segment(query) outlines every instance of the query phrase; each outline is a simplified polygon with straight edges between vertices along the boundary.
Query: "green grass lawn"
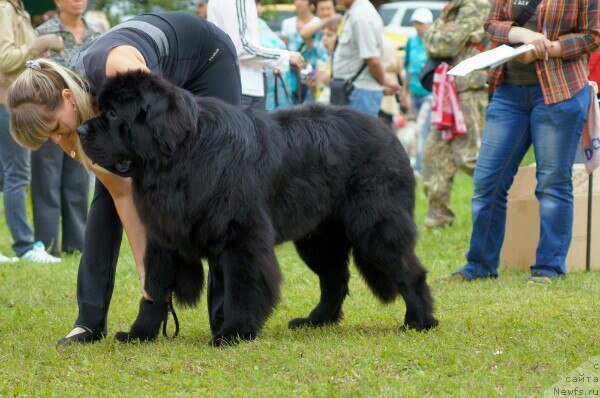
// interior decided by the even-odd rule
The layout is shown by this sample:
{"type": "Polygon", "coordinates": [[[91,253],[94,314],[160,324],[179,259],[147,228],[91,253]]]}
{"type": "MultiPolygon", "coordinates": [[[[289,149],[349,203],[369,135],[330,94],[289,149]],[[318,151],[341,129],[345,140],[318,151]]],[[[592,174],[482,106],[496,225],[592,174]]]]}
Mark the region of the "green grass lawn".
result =
{"type": "MultiPolygon", "coordinates": [[[[433,396],[538,396],[581,364],[600,354],[600,273],[578,273],[552,285],[527,286],[525,271],[504,271],[498,280],[458,284],[439,281],[440,276],[461,266],[469,243],[471,180],[462,175],[457,178],[453,199],[458,218],[453,228],[421,232],[418,254],[430,272],[429,279],[436,301],[436,314],[440,321],[440,327],[428,333],[400,332],[405,309],[402,300],[385,307],[374,299],[354,269],[349,296],[345,303],[345,320],[339,325],[316,330],[290,331],[286,325],[291,318],[307,314],[318,300],[318,280],[300,260],[289,243],[279,247],[277,253],[283,272],[282,300],[257,341],[223,349],[209,348],[210,335],[205,301],[196,309],[178,311],[183,331],[175,341],[160,338],[156,343],[125,345],[114,342],[114,332],[128,328],[135,316],[140,295],[132,256],[127,243],[122,249],[109,319],[109,337],[100,343],[57,350],[54,343],[71,328],[77,313],[76,294],[77,256],[65,258],[60,265],[0,265],[0,396],[262,396],[361,396],[409,397],[433,396]]],[[[0,251],[10,253],[11,237],[3,223],[0,227],[0,251]]],[[[418,190],[417,223],[422,226],[426,208],[424,195],[418,190]]]]}

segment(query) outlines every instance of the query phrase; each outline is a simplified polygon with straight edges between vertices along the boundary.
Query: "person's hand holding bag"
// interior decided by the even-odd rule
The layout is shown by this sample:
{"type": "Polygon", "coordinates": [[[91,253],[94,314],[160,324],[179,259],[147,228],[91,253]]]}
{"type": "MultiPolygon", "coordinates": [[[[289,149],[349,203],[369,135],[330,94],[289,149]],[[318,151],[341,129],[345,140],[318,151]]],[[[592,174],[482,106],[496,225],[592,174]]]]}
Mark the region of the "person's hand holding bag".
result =
{"type": "Polygon", "coordinates": [[[54,34],[43,35],[36,38],[32,44],[32,48],[38,52],[42,53],[48,50],[52,50],[58,52],[62,51],[64,48],[64,41],[62,37],[58,35],[54,34]]]}

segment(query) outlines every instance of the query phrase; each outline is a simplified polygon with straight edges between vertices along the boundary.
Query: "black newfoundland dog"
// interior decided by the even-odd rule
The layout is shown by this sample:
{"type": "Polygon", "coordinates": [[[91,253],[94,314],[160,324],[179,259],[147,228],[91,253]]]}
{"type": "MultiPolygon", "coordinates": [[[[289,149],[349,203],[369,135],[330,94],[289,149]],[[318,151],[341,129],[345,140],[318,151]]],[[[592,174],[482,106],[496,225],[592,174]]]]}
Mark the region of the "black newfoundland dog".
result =
{"type": "Polygon", "coordinates": [[[181,305],[193,305],[198,301],[203,285],[202,258],[207,258],[212,271],[223,276],[224,284],[224,322],[213,338],[216,344],[255,338],[278,302],[281,276],[274,249],[278,243],[293,240],[300,256],[320,278],[321,300],[307,317],[291,320],[290,327],[336,323],[341,319],[343,301],[348,293],[349,255],[352,250],[357,268],[375,296],[385,303],[392,302],[400,293],[406,304],[405,327],[426,331],[439,323],[433,316],[433,301],[426,280],[426,271],[414,253],[417,231],[413,218],[415,182],[406,153],[397,139],[381,121],[346,107],[309,105],[268,113],[243,110],[212,98],[198,98],[158,77],[141,72],[128,72],[108,80],[99,96],[100,114],[77,129],[85,151],[94,162],[116,174],[132,178],[134,200],[148,233],[145,288],[155,303],[142,301],[137,319],[128,333],[118,333],[117,338],[122,341],[155,339],[169,308],[164,299],[173,293],[181,305]]]}

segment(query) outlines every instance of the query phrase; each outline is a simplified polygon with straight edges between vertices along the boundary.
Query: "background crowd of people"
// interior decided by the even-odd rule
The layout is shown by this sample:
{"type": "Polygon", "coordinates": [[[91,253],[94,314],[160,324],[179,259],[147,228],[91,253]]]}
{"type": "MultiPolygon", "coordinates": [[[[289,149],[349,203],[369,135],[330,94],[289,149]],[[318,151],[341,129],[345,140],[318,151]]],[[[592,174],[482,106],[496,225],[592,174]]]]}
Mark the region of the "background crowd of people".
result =
{"type": "MultiPolygon", "coordinates": [[[[237,50],[240,67],[243,106],[269,111],[303,103],[332,103],[332,81],[341,79],[353,85],[346,104],[360,111],[381,118],[395,130],[406,118],[415,119],[413,160],[416,175],[421,176],[428,201],[426,227],[433,228],[452,225],[455,216],[450,205],[453,178],[460,169],[472,176],[476,169],[490,96],[489,73],[483,70],[445,81],[456,91],[461,113],[453,115],[451,125],[445,124],[444,98],[434,97],[436,87],[424,87],[420,75],[428,62],[442,60],[451,66],[490,48],[489,34],[498,42],[537,43],[541,37],[528,33],[538,30],[543,12],[536,9],[523,27],[527,32],[514,37],[507,37],[509,22],[520,13],[524,3],[505,0],[450,0],[437,21],[428,8],[417,8],[410,17],[416,32],[402,48],[385,34],[382,18],[369,0],[294,0],[295,16],[283,20],[278,31],[274,31],[261,16],[263,5],[260,0],[193,0],[197,14],[213,23],[230,36],[237,50]],[[242,20],[247,29],[239,29],[242,20]]],[[[60,261],[59,254],[81,251],[88,207],[89,175],[77,162],[49,141],[34,153],[17,145],[10,136],[5,105],[7,88],[24,69],[26,60],[45,56],[66,67],[74,54],[109,28],[106,17],[102,12],[89,10],[85,0],[55,0],[56,9],[34,18],[34,26],[21,0],[0,0],[0,185],[3,189],[5,217],[13,238],[15,257],[0,255],[0,262],[14,262],[22,259],[33,262],[51,263],[60,261]],[[33,229],[27,215],[26,190],[30,181],[33,210],[33,229]]],[[[598,45],[598,3],[589,1],[590,6],[579,13],[585,15],[586,26],[570,26],[565,22],[549,29],[552,39],[563,46],[561,54],[548,38],[543,44],[551,55],[552,70],[560,69],[562,59],[580,57],[582,65],[591,65],[590,76],[598,71],[597,52],[588,58],[598,45]],[[575,42],[562,38],[579,31],[586,38],[575,42]]],[[[539,58],[511,62],[502,72],[495,71],[491,82],[542,88],[540,96],[548,106],[575,96],[574,83],[563,93],[541,81],[548,78],[539,58]]]]}
{"type": "MultiPolygon", "coordinates": [[[[59,341],[59,345],[94,342],[104,337],[123,229],[128,233],[144,299],[151,301],[144,289],[146,232],[133,202],[130,182],[111,174],[97,174],[94,197],[88,213],[89,174],[78,161],[87,159],[75,130],[98,111],[92,105],[104,80],[116,74],[133,69],[160,75],[198,96],[216,97],[237,106],[264,111],[307,103],[340,104],[379,118],[395,130],[409,118],[415,119],[414,150],[409,150],[427,197],[426,228],[451,227],[455,217],[450,202],[454,176],[460,169],[474,177],[474,191],[472,204],[473,228],[466,266],[447,276],[447,280],[464,281],[498,276],[499,256],[505,232],[507,192],[527,150],[533,145],[539,174],[536,195],[540,203],[541,233],[530,281],[545,283],[566,274],[565,257],[570,244],[573,213],[571,171],[590,101],[588,81],[598,71],[597,49],[600,45],[600,11],[596,0],[558,0],[539,6],[540,0],[450,0],[437,20],[427,7],[416,8],[409,17],[415,32],[402,46],[386,34],[382,18],[370,0],[294,0],[295,15],[282,21],[275,29],[261,17],[261,0],[193,0],[198,17],[181,12],[139,15],[111,29],[102,13],[87,11],[87,0],[55,0],[57,9],[43,16],[35,30],[21,0],[0,0],[0,172],[6,222],[12,236],[15,256],[0,255],[0,262],[60,263],[60,253],[82,252],[78,278],[79,315],[71,332],[59,341]],[[492,44],[532,44],[536,48],[505,65],[455,78],[448,74],[449,67],[489,49],[492,44]],[[31,181],[33,229],[27,215],[27,188],[31,181]]],[[[207,291],[211,329],[218,332],[223,321],[223,274],[209,269],[207,291]]]]}

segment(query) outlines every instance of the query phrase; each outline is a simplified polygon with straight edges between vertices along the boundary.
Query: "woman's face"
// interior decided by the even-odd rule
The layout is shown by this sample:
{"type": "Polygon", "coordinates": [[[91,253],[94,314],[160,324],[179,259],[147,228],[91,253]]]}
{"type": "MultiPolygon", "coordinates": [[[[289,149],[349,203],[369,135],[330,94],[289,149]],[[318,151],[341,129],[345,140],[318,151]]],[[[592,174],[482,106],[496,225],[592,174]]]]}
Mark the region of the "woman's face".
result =
{"type": "Polygon", "coordinates": [[[296,11],[297,13],[307,11],[305,10],[310,10],[310,4],[309,0],[294,0],[294,4],[296,8],[296,11]]]}
{"type": "Polygon", "coordinates": [[[336,40],[337,36],[336,34],[337,33],[332,30],[328,29],[324,29],[323,34],[322,41],[324,46],[328,52],[332,53],[334,50],[336,40]]]}
{"type": "Polygon", "coordinates": [[[331,17],[335,12],[335,8],[334,3],[333,1],[321,1],[317,3],[316,13],[319,18],[324,19],[331,17]]]}
{"type": "Polygon", "coordinates": [[[67,13],[73,15],[81,15],[85,12],[87,5],[87,0],[55,0],[55,4],[61,9],[61,12],[67,13]]]}
{"type": "Polygon", "coordinates": [[[77,134],[76,130],[78,126],[78,121],[70,90],[66,89],[62,91],[63,100],[63,104],[57,111],[52,114],[51,118],[48,122],[50,126],[50,138],[53,142],[61,147],[67,154],[71,154],[75,147],[75,143],[77,138],[77,134]]]}

